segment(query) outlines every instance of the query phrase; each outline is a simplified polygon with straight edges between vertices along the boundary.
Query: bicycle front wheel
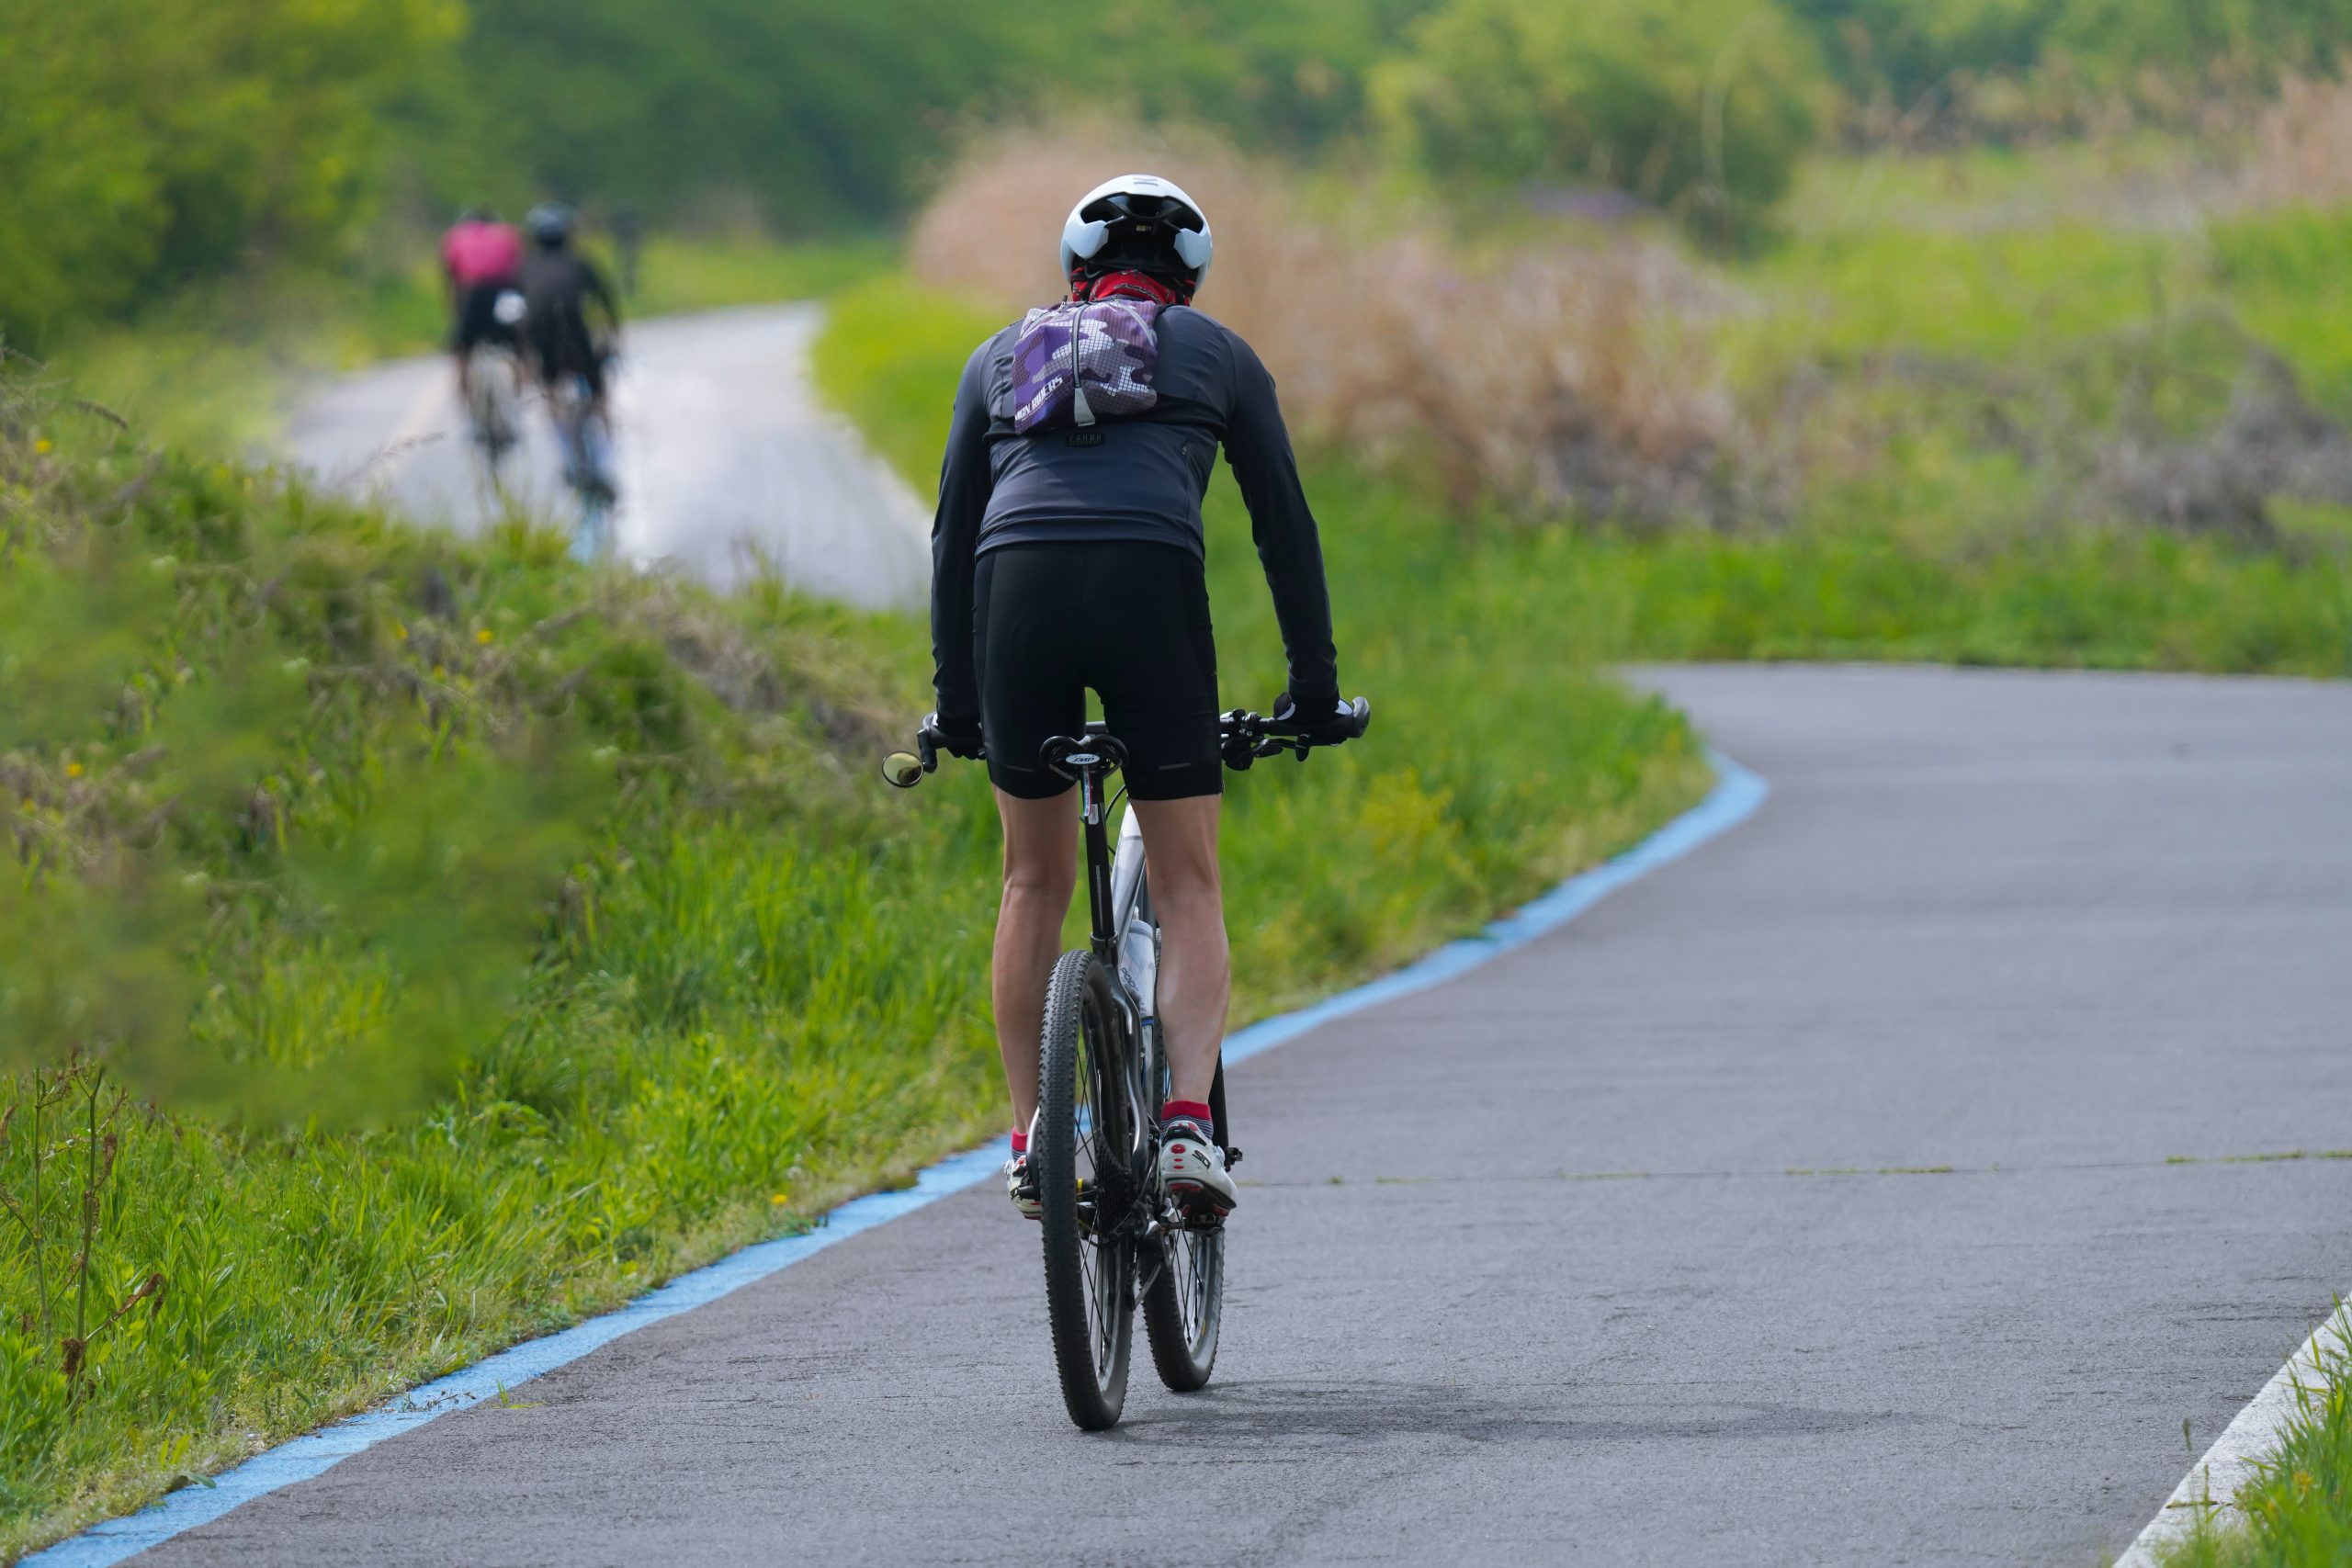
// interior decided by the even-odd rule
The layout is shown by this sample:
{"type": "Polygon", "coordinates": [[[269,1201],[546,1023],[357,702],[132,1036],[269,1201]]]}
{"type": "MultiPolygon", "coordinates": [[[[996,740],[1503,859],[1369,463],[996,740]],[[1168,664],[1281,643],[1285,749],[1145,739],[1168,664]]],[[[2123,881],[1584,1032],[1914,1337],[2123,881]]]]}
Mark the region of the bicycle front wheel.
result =
{"type": "Polygon", "coordinates": [[[1130,1046],[1107,971],[1090,951],[1066,953],[1052,974],[1045,1009],[1040,1069],[1040,1110],[1030,1154],[1038,1181],[1049,1326],[1066,1407],[1076,1425],[1091,1431],[1115,1425],[1123,1409],[1131,1350],[1136,1254],[1126,1213],[1136,1199],[1136,1111],[1126,1063],[1130,1046]]]}

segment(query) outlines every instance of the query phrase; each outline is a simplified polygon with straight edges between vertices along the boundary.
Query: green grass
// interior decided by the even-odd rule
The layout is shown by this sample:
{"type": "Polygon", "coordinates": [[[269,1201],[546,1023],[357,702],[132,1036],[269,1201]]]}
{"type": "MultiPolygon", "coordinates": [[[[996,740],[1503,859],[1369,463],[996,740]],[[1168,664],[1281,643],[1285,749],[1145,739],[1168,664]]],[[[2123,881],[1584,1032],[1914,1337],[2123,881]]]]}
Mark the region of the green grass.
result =
{"type": "Polygon", "coordinates": [[[1801,355],[1835,363],[1889,353],[1958,356],[2017,371],[2070,357],[2099,341],[2210,312],[2226,317],[2288,358],[2320,407],[2340,419],[2352,419],[2352,282],[2339,262],[2352,237],[2352,211],[2284,208],[2198,216],[2194,199],[2222,188],[2211,147],[2153,137],[2115,146],[1966,151],[1930,154],[1817,158],[1790,202],[1792,239],[1735,276],[1762,306],[1727,325],[1737,362],[1749,373],[1801,355]]]}
{"type": "Polygon", "coordinates": [[[2332,1568],[2352,1559],[2352,1346],[2339,1327],[2323,1337],[2319,1356],[2322,1375],[2315,1385],[2302,1391],[2278,1446],[2262,1461],[2256,1479],[2236,1498],[2236,1511],[2221,1526],[2201,1519],[2195,1533],[2162,1554],[2165,1568],[2332,1568]]]}
{"type": "MultiPolygon", "coordinates": [[[[985,995],[996,832],[979,771],[957,766],[908,795],[880,786],[874,760],[926,705],[927,632],[914,617],[854,614],[763,585],[737,597],[571,565],[557,537],[512,528],[474,542],[414,532],[238,468],[136,447],[44,396],[12,395],[0,420],[0,798],[24,864],[0,886],[0,1072],[16,1111],[0,1179],[40,1234],[0,1217],[0,1552],[6,1557],[522,1337],[569,1323],[995,1130],[1003,1116],[985,995]],[[117,1141],[83,1286],[75,1266],[90,1134],[31,1105],[86,1082],[59,1066],[78,1043],[133,1095],[97,1133],[117,1141]],[[63,1339],[91,1340],[71,1377],[63,1339]]],[[[1236,780],[1226,842],[1240,1021],[1397,964],[1635,839],[1704,791],[1706,765],[1678,715],[1589,674],[1573,622],[1546,604],[1517,636],[1539,656],[1497,666],[1492,599],[1541,541],[1499,526],[1446,535],[1386,491],[1333,473],[1314,481],[1327,513],[1346,682],[1380,705],[1372,741],[1236,780]]],[[[1280,682],[1280,646],[1236,499],[1222,490],[1210,508],[1227,702],[1261,705],[1280,682]]],[[[913,467],[945,412],[946,382],[904,374],[869,405],[913,467]]]]}
{"type": "Polygon", "coordinates": [[[891,266],[896,254],[895,241],[880,236],[833,241],[809,241],[784,243],[756,236],[685,237],[657,233],[647,239],[639,269],[638,294],[625,302],[632,314],[649,316],[792,299],[824,298],[891,266]]]}
{"type": "MultiPolygon", "coordinates": [[[[1414,622],[1412,604],[1385,595],[1387,562],[1409,558],[1430,592],[1453,597],[1464,622],[1492,628],[1474,655],[1492,682],[1513,682],[1523,667],[1627,660],[1860,660],[2342,676],[2352,672],[2352,540],[2331,508],[2291,513],[2300,549],[2264,549],[2127,525],[2045,525],[2015,468],[1962,446],[1932,422],[1894,438],[1890,470],[1816,484],[1807,516],[1792,527],[1716,534],[1683,529],[1645,534],[1451,516],[1408,481],[1375,479],[1332,457],[1313,464],[1312,491],[1326,520],[1343,651],[1414,622]],[[1351,541],[1368,535],[1383,571],[1361,590],[1348,580],[1351,541]]],[[[888,278],[839,296],[815,358],[820,383],[920,488],[932,482],[950,407],[945,395],[972,344],[1000,322],[984,311],[888,278]]],[[[1244,546],[1213,558],[1217,604],[1252,615],[1263,594],[1248,581],[1255,566],[1244,546]]],[[[1209,515],[1239,536],[1228,490],[1220,479],[1209,515]]]]}

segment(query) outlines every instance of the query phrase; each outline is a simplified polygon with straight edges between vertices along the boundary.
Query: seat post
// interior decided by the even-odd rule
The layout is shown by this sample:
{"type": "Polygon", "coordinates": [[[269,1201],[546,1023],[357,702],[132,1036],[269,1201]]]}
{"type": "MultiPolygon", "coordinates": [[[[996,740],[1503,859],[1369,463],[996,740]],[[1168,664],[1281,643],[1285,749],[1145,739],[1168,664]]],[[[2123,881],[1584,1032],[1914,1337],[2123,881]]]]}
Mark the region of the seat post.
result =
{"type": "Polygon", "coordinates": [[[1097,957],[1108,965],[1116,964],[1115,938],[1116,912],[1112,908],[1113,859],[1107,830],[1107,812],[1104,796],[1109,768],[1099,761],[1083,766],[1080,773],[1091,931],[1091,945],[1097,957]]]}

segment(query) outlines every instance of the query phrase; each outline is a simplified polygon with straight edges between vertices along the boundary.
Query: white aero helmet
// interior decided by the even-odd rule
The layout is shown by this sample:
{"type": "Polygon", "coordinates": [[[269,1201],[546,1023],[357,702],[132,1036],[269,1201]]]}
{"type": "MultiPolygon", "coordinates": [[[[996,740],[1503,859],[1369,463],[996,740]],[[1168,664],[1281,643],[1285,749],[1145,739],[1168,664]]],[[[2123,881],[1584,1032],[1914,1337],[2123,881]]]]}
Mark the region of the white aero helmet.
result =
{"type": "Polygon", "coordinates": [[[1080,200],[1066,220],[1059,252],[1064,275],[1069,277],[1082,267],[1096,272],[1125,265],[1147,273],[1180,272],[1195,288],[1205,278],[1215,251],[1210,226],[1199,206],[1178,186],[1157,175],[1125,175],[1105,182],[1080,200]]]}

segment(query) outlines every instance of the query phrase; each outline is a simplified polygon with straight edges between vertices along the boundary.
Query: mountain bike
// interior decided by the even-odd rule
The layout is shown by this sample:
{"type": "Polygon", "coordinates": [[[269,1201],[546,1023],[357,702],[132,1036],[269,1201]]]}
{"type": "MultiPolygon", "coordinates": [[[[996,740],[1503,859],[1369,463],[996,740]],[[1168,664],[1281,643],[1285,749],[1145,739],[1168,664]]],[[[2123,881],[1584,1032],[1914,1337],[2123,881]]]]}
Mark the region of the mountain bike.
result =
{"type": "MultiPolygon", "coordinates": [[[[1125,763],[1125,748],[1097,721],[1080,737],[1053,737],[1041,748],[1040,764],[1076,784],[1085,846],[1091,941],[1057,961],[1047,988],[1041,1043],[1039,1114],[1031,1133],[1030,1159],[1039,1188],[1048,1325],[1065,1404],[1075,1424],[1093,1431],[1115,1426],[1125,1404],[1135,1307],[1140,1303],[1155,1370],[1170,1390],[1193,1393],[1209,1382],[1220,1337],[1226,1247],[1221,1217],[1183,1208],[1159,1185],[1157,1108],[1168,1099],[1171,1081],[1159,1020],[1157,981],[1159,937],[1151,906],[1145,844],[1132,807],[1121,820],[1114,851],[1109,829],[1114,777],[1125,763]]],[[[1221,756],[1236,771],[1289,750],[1303,761],[1311,748],[1361,736],[1370,725],[1369,702],[1355,699],[1349,735],[1314,739],[1257,714],[1235,710],[1221,716],[1221,756]]],[[[944,743],[933,717],[918,731],[915,753],[895,752],[882,764],[886,780],[907,789],[935,770],[944,743]]],[[[1213,1134],[1231,1168],[1242,1158],[1230,1135],[1222,1062],[1212,1086],[1213,1134]]]]}

